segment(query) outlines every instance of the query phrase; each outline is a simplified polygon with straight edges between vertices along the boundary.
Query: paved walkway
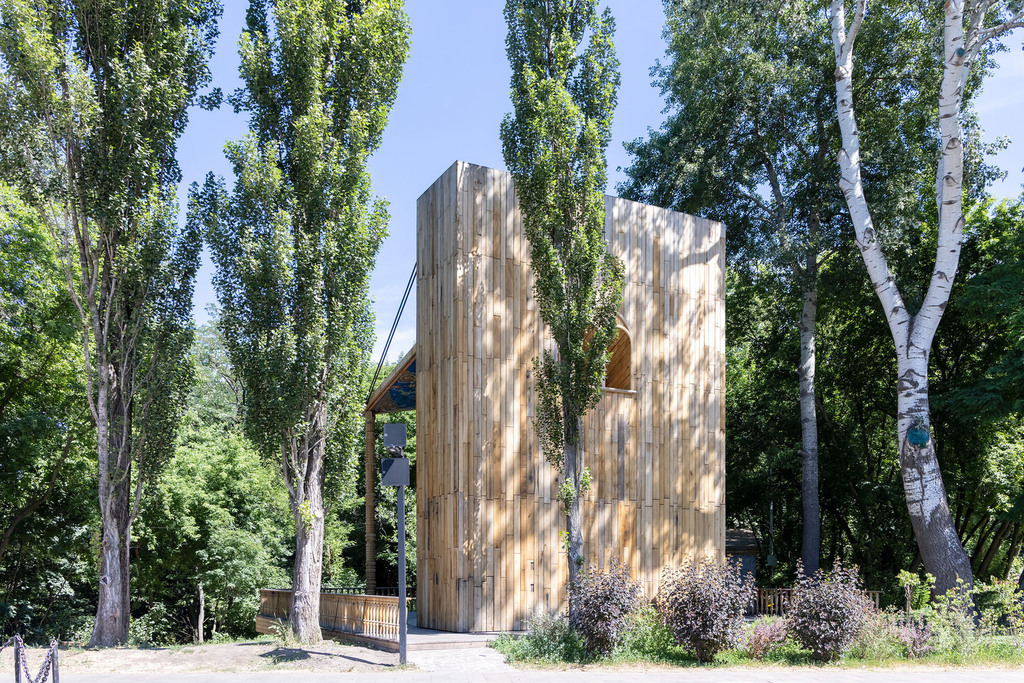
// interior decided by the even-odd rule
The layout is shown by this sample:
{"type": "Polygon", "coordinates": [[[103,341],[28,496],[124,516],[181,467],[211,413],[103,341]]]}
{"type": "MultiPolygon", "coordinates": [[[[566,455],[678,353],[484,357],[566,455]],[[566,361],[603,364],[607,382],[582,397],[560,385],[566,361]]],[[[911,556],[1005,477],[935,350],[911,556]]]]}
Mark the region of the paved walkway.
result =
{"type": "MultiPolygon", "coordinates": [[[[429,651],[417,653],[424,665],[441,667],[433,670],[396,670],[383,673],[366,674],[281,672],[206,674],[62,674],[61,683],[323,683],[345,681],[379,683],[497,683],[516,681],[557,681],[561,683],[657,683],[675,681],[686,683],[1019,683],[1024,680],[1024,669],[880,671],[831,669],[757,669],[701,670],[685,669],[637,671],[572,670],[522,671],[506,666],[478,653],[491,651],[472,649],[457,651],[461,656],[445,652],[458,660],[446,661],[441,655],[429,651]]],[[[5,674],[0,681],[12,681],[11,674],[5,674]]]]}
{"type": "Polygon", "coordinates": [[[448,679],[453,677],[462,678],[471,678],[479,674],[513,676],[521,673],[504,662],[504,655],[491,648],[484,648],[421,650],[408,652],[408,661],[421,672],[442,674],[448,679]]]}

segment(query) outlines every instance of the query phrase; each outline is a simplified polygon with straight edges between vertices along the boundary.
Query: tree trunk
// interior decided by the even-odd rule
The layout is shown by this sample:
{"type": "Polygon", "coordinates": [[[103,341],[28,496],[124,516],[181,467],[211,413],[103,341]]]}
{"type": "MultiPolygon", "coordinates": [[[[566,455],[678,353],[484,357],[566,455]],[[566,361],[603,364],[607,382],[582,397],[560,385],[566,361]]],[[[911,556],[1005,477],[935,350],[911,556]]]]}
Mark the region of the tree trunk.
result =
{"type": "Polygon", "coordinates": [[[205,603],[205,596],[203,584],[199,582],[198,587],[198,611],[196,627],[197,641],[201,645],[204,641],[205,603]]]}
{"type": "Polygon", "coordinates": [[[319,401],[311,410],[309,425],[302,437],[289,443],[291,471],[286,473],[296,531],[296,544],[292,590],[292,602],[289,616],[294,636],[300,643],[315,644],[322,642],[320,623],[320,603],[324,530],[324,504],[323,493],[325,470],[326,406],[319,401]]]}
{"type": "Polygon", "coordinates": [[[973,567],[981,556],[982,551],[989,537],[997,528],[999,524],[998,520],[992,520],[991,524],[986,524],[982,529],[975,544],[973,552],[971,553],[970,560],[973,567]]]}
{"type": "Polygon", "coordinates": [[[128,530],[124,519],[119,516],[106,513],[101,515],[102,535],[100,553],[100,568],[99,591],[97,609],[93,632],[89,643],[89,647],[111,647],[126,643],[130,613],[128,546],[128,530]]]}
{"type": "Polygon", "coordinates": [[[957,587],[958,578],[968,587],[974,583],[970,560],[960,541],[948,507],[946,493],[932,438],[921,448],[908,442],[907,434],[913,421],[919,417],[927,426],[928,407],[927,354],[923,352],[915,359],[901,358],[899,363],[898,400],[898,421],[901,469],[908,512],[926,571],[936,576],[935,589],[939,595],[957,587]]]}
{"type": "Polygon", "coordinates": [[[99,464],[98,486],[99,490],[101,531],[99,590],[96,617],[89,647],[110,647],[123,644],[127,639],[130,616],[130,573],[129,569],[132,466],[130,453],[131,441],[130,405],[121,400],[121,394],[116,384],[115,374],[104,356],[97,364],[97,440],[99,464]]]}
{"type": "Polygon", "coordinates": [[[376,505],[375,496],[375,414],[367,410],[364,415],[365,419],[365,453],[364,457],[365,491],[365,594],[374,596],[376,587],[376,560],[375,509],[376,505]]]}
{"type": "Polygon", "coordinates": [[[1009,580],[1010,574],[1012,570],[1013,564],[1016,559],[1019,551],[1022,533],[1022,528],[1020,524],[1014,524],[1014,532],[1011,540],[1011,544],[1006,556],[1003,576],[1004,580],[1009,580]]]}
{"type": "Polygon", "coordinates": [[[819,570],[821,525],[818,489],[818,453],[819,447],[815,395],[816,350],[815,329],[817,302],[817,284],[804,291],[803,310],[799,324],[800,336],[800,354],[799,380],[802,447],[801,451],[802,465],[802,498],[803,518],[802,559],[805,573],[810,577],[819,570]]]}
{"type": "Polygon", "coordinates": [[[989,546],[980,566],[978,572],[979,576],[985,578],[989,576],[991,565],[1007,533],[1012,525],[1012,521],[1006,520],[1002,524],[989,546]]]}
{"type": "MultiPolygon", "coordinates": [[[[566,420],[575,419],[577,424],[575,445],[570,438],[566,438],[564,449],[564,474],[566,481],[571,484],[573,491],[571,501],[566,511],[566,527],[568,539],[567,557],[569,590],[571,591],[577,580],[584,561],[582,550],[583,544],[581,518],[581,483],[583,467],[582,419],[565,415],[566,420]]],[[[570,620],[575,616],[573,606],[570,600],[569,614],[570,620]]]]}
{"type": "MultiPolygon", "coordinates": [[[[989,517],[987,514],[981,516],[974,525],[966,529],[966,530],[962,528],[958,530],[959,537],[962,544],[966,545],[966,544],[982,526],[988,523],[989,517]]],[[[968,520],[965,520],[964,528],[966,528],[968,520]]]]}

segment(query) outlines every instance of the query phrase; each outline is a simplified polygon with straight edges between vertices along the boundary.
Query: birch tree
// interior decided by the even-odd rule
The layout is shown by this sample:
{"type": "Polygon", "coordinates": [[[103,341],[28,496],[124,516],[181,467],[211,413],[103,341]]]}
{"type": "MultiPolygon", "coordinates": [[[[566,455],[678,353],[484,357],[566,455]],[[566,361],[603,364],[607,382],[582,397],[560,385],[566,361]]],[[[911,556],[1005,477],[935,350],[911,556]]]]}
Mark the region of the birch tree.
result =
{"type": "Polygon", "coordinates": [[[360,406],[361,368],[373,343],[369,280],[388,219],[386,202],[372,197],[367,158],[380,144],[408,52],[410,28],[400,0],[352,0],[344,1],[252,0],[247,15],[247,27],[239,42],[243,87],[231,97],[236,110],[250,115],[250,135],[225,148],[235,170],[235,189],[228,195],[222,183],[210,178],[200,196],[217,270],[214,281],[222,309],[221,325],[231,361],[244,391],[243,412],[246,433],[267,456],[276,459],[288,490],[296,537],[290,620],[295,637],[306,644],[320,642],[319,610],[326,512],[325,487],[343,472],[355,449],[341,448],[331,439],[337,425],[360,406]]]}
{"type": "Polygon", "coordinates": [[[614,22],[609,9],[598,15],[596,0],[508,0],[504,11],[508,27],[507,52],[513,71],[511,87],[514,115],[507,115],[501,125],[504,158],[514,179],[529,244],[540,318],[554,339],[555,352],[547,351],[535,362],[539,398],[536,423],[546,457],[563,474],[559,497],[565,508],[569,586],[573,584],[583,562],[580,499],[589,484],[581,437],[582,418],[600,399],[609,346],[616,332],[615,314],[621,302],[623,273],[620,262],[609,254],[604,240],[606,165],[604,155],[610,136],[619,76],[612,38],[614,22]]]}
{"type": "Polygon", "coordinates": [[[220,6],[215,0],[146,0],[127,4],[108,0],[75,2],[3,0],[0,48],[4,63],[2,96],[6,119],[2,172],[58,239],[68,289],[77,312],[88,407],[96,427],[100,520],[98,606],[90,645],[108,647],[126,640],[130,609],[129,576],[131,527],[138,513],[145,479],[173,447],[174,431],[188,385],[188,365],[181,362],[191,342],[191,296],[201,248],[196,224],[178,230],[174,191],[180,175],[175,159],[176,141],[186,125],[188,106],[205,101],[198,92],[211,80],[207,63],[212,52],[220,6]]]}
{"type": "Polygon", "coordinates": [[[854,47],[867,13],[867,0],[857,0],[851,21],[847,21],[845,0],[831,1],[830,20],[835,60],[836,110],[842,138],[839,182],[854,226],[855,240],[885,315],[895,346],[898,367],[897,394],[898,448],[906,502],[924,566],[936,577],[936,591],[945,592],[956,587],[958,579],[970,587],[972,579],[971,563],[959,539],[950,512],[930,426],[929,382],[929,357],[935,334],[950,296],[959,261],[965,223],[962,202],[964,187],[964,141],[962,110],[964,93],[971,71],[988,44],[1013,29],[1024,25],[1024,11],[1019,0],[1003,3],[992,0],[946,0],[943,8],[942,73],[938,98],[939,147],[934,188],[938,220],[936,256],[928,287],[917,313],[910,312],[891,271],[871,211],[862,172],[861,143],[857,125],[854,95],[854,47]]]}

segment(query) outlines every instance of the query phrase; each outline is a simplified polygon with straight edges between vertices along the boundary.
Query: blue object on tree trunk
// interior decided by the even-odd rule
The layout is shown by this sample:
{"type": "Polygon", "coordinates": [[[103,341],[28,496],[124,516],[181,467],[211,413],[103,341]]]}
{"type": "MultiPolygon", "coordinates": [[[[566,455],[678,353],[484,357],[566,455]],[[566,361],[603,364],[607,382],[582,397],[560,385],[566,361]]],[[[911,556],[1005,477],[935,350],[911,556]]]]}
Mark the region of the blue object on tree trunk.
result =
{"type": "Polygon", "coordinates": [[[910,444],[920,448],[925,446],[929,443],[930,436],[928,428],[923,425],[915,425],[908,430],[907,438],[910,444]]]}

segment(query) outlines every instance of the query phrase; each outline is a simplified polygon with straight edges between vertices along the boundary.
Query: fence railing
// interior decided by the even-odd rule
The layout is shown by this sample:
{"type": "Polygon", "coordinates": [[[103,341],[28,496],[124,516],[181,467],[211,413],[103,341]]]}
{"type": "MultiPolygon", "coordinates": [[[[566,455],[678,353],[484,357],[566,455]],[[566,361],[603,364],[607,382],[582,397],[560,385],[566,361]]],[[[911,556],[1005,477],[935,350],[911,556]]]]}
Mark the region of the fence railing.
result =
{"type": "MultiPolygon", "coordinates": [[[[755,600],[757,614],[781,616],[785,614],[788,610],[796,589],[791,588],[758,588],[755,600]]],[[[880,608],[881,591],[864,591],[876,608],[880,608]]]]}
{"type": "MultiPolygon", "coordinates": [[[[322,592],[320,598],[320,627],[325,630],[356,634],[392,640],[398,640],[398,596],[388,596],[322,592]]],[[[260,614],[257,618],[258,625],[262,619],[280,621],[288,618],[291,604],[291,592],[287,590],[262,589],[260,603],[260,614]]]]}
{"type": "MultiPolygon", "coordinates": [[[[365,587],[361,586],[345,586],[343,587],[329,587],[321,588],[322,593],[338,594],[359,595],[365,594],[365,587]]],[[[378,587],[374,589],[374,595],[379,596],[398,596],[399,588],[396,586],[378,587]]],[[[407,597],[411,598],[415,598],[415,587],[407,587],[407,597]]]]}

